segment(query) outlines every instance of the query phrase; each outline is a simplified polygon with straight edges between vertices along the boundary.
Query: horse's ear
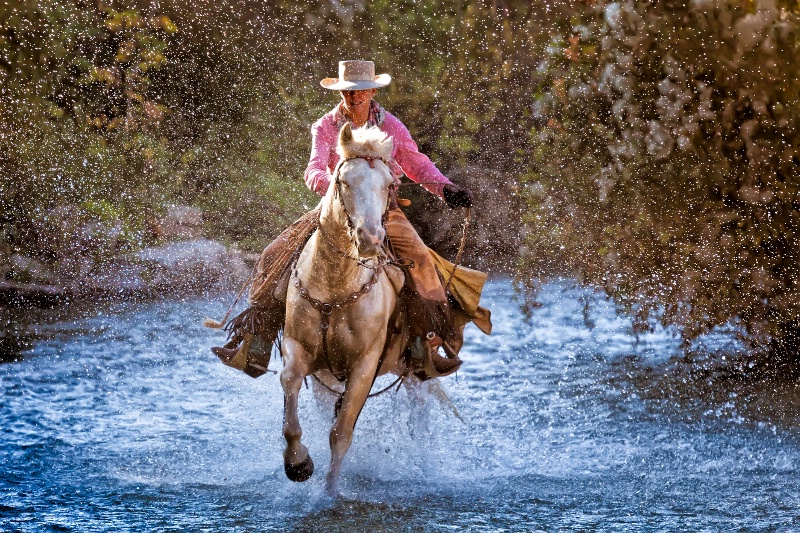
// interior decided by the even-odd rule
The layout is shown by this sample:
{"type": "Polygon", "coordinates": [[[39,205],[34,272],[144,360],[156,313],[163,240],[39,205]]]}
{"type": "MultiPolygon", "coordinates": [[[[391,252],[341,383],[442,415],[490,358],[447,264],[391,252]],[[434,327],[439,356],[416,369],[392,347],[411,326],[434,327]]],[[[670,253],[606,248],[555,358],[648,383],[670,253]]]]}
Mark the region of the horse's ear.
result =
{"type": "Polygon", "coordinates": [[[339,140],[340,145],[347,145],[353,141],[353,135],[350,123],[346,123],[340,131],[339,140]]]}

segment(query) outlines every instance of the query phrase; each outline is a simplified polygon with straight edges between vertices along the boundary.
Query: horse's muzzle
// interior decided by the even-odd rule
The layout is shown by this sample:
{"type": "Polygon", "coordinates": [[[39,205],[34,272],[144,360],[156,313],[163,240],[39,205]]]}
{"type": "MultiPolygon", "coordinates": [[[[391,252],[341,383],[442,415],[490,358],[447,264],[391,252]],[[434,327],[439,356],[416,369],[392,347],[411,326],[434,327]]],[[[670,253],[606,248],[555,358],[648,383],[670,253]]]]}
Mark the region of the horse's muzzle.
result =
{"type": "Polygon", "coordinates": [[[370,230],[362,226],[357,228],[356,233],[356,243],[359,256],[365,258],[372,258],[377,256],[383,244],[385,237],[385,229],[380,227],[370,230]]]}

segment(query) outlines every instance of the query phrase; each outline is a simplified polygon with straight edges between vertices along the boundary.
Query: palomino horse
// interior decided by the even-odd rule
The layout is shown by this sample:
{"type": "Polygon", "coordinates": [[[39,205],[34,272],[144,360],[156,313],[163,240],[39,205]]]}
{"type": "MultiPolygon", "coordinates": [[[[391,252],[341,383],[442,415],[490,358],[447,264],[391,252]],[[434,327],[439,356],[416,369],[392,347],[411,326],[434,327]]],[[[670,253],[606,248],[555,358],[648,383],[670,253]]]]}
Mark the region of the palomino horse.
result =
{"type": "Polygon", "coordinates": [[[402,272],[386,263],[384,218],[388,208],[390,189],[393,179],[387,163],[392,153],[392,140],[377,128],[352,129],[346,124],[340,132],[338,150],[341,157],[326,195],[321,202],[319,226],[300,254],[291,275],[286,302],[286,322],[280,350],[285,364],[280,378],[286,396],[283,432],[287,443],[284,454],[285,470],[290,480],[304,481],[312,475],[314,466],[307,449],[301,442],[302,431],[298,418],[298,395],[305,377],[319,374],[329,379],[331,375],[345,383],[339,411],[330,433],[331,461],[326,483],[329,493],[335,493],[343,459],[350,446],[356,422],[377,376],[387,373],[400,373],[405,369],[400,357],[408,337],[400,334],[390,346],[385,346],[390,322],[398,302],[397,288],[402,285],[402,272]]]}

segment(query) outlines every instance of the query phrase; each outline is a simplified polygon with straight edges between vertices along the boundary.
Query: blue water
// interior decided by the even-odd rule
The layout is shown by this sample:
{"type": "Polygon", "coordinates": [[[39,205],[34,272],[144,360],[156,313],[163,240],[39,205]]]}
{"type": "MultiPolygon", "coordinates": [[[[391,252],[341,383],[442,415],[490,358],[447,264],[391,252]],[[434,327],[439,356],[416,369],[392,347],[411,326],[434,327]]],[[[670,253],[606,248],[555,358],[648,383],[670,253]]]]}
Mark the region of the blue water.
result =
{"type": "Polygon", "coordinates": [[[340,498],[325,496],[323,483],[329,457],[327,438],[333,408],[302,391],[300,412],[305,441],[318,467],[310,482],[289,483],[282,470],[282,393],[275,375],[252,379],[221,364],[207,348],[221,342],[221,334],[201,327],[203,317],[221,315],[227,302],[207,299],[129,306],[29,327],[34,336],[21,361],[0,365],[0,531],[531,531],[800,531],[800,392],[791,380],[736,379],[724,369],[743,360],[740,347],[723,335],[709,338],[686,359],[668,330],[636,337],[605,301],[565,284],[548,284],[539,298],[543,306],[527,321],[518,310],[509,281],[490,282],[483,301],[494,313],[495,333],[487,338],[470,325],[462,371],[441,381],[464,420],[432,397],[419,406],[404,391],[370,400],[361,418],[344,466],[340,498]],[[584,298],[592,301],[588,321],[583,316],[584,298]]]}

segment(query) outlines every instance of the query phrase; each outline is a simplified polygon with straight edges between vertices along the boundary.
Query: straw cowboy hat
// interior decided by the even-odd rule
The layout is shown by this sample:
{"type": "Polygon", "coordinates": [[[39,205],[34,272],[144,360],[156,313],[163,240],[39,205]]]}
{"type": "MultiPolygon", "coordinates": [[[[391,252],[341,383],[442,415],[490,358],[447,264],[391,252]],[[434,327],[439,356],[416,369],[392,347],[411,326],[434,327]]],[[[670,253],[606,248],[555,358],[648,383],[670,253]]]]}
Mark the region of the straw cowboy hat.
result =
{"type": "Polygon", "coordinates": [[[375,75],[375,69],[373,61],[353,60],[339,62],[339,78],[325,78],[320,83],[322,87],[331,90],[363,90],[384,87],[388,85],[391,81],[391,77],[387,74],[375,75]]]}

